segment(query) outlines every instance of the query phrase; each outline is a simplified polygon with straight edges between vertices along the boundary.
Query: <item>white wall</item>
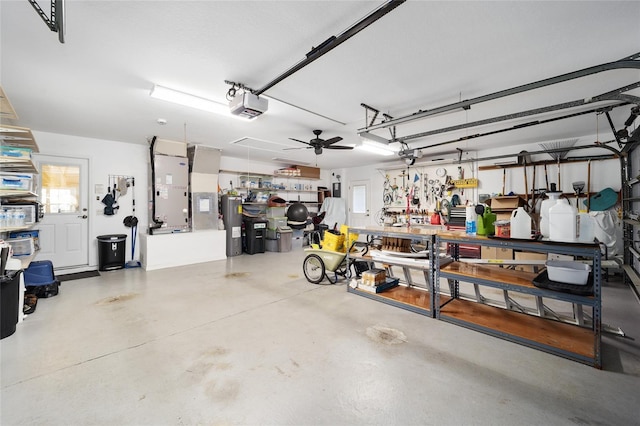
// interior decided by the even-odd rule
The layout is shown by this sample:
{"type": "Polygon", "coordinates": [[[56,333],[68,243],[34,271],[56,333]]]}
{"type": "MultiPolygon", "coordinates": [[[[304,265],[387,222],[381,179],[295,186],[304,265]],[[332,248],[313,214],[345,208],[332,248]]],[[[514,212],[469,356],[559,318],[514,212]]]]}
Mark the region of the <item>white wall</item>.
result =
{"type": "MultiPolygon", "coordinates": [[[[100,184],[107,188],[109,175],[129,175],[135,178],[136,215],[139,219],[139,232],[146,232],[148,224],[148,174],[149,150],[146,144],[127,143],[34,131],[41,154],[89,159],[89,196],[91,201],[89,206],[90,260],[92,266],[97,265],[97,235],[120,233],[128,234],[126,259],[130,258],[130,229],[121,224],[124,217],[131,214],[131,192],[120,199],[120,211],[115,216],[105,216],[102,212],[104,206],[100,201],[105,194],[95,194],[95,186],[100,184]]],[[[332,188],[332,183],[338,181],[337,175],[341,175],[342,197],[348,200],[349,182],[368,179],[371,183],[371,209],[370,224],[374,226],[376,213],[383,208],[382,192],[385,171],[402,182],[398,176],[406,167],[400,160],[346,169],[321,170],[321,180],[311,181],[315,189],[318,185],[332,188]]],[[[619,160],[593,161],[591,167],[591,193],[609,187],[619,192],[621,186],[619,160]]],[[[479,177],[480,185],[477,190],[465,190],[462,201],[477,202],[478,193],[498,194],[502,189],[502,170],[478,171],[474,169],[475,177],[479,177]]],[[[225,170],[270,174],[281,165],[222,156],[220,169],[225,170]]],[[[571,182],[579,180],[587,181],[587,163],[563,164],[561,168],[562,190],[568,193],[572,192],[571,182]]],[[[435,164],[426,156],[410,168],[410,173],[426,173],[430,178],[435,176],[435,170],[441,166],[446,168],[448,173],[457,177],[457,164],[435,164]]],[[[524,177],[521,168],[512,168],[507,171],[507,192],[524,193],[524,177]]],[[[478,158],[505,153],[506,149],[481,150],[472,154],[478,158]]],[[[229,186],[229,180],[237,179],[237,174],[221,173],[219,182],[223,190],[229,186]]],[[[511,146],[507,152],[516,154],[522,150],[535,151],[541,148],[536,146],[511,146]]],[[[543,167],[538,166],[535,186],[541,188],[545,186],[543,167]]],[[[548,167],[549,181],[555,183],[557,175],[555,165],[548,167]]],[[[472,163],[464,163],[465,178],[472,177],[472,163]]],[[[608,150],[581,150],[580,154],[606,154],[608,150]]],[[[547,154],[532,157],[534,161],[550,159],[547,154]]],[[[532,166],[528,177],[530,186],[532,181],[532,166]]],[[[136,258],[140,257],[136,245],[136,258]]],[[[493,160],[482,164],[494,164],[493,160]]]]}
{"type": "MultiPolygon", "coordinates": [[[[127,234],[126,261],[131,257],[131,229],[124,226],[122,222],[125,217],[132,214],[132,188],[119,199],[120,208],[117,214],[110,216],[103,215],[104,204],[100,203],[106,193],[95,193],[96,185],[102,185],[105,192],[108,185],[108,175],[126,175],[135,177],[135,192],[136,216],[139,220],[138,229],[139,234],[147,233],[149,212],[148,174],[149,164],[149,148],[147,144],[127,143],[44,132],[33,130],[41,154],[54,156],[89,159],[89,195],[88,213],[89,229],[89,258],[90,266],[96,266],[98,261],[96,236],[107,234],[127,234]]],[[[227,157],[222,155],[220,166],[221,170],[248,171],[269,175],[282,166],[281,164],[260,162],[243,159],[227,157]]],[[[321,171],[321,180],[299,180],[313,185],[314,191],[319,185],[329,187],[330,171],[321,171]]],[[[219,180],[220,187],[227,190],[230,180],[237,181],[238,174],[220,173],[219,180]]],[[[310,200],[317,200],[317,194],[305,194],[301,194],[310,200]]],[[[139,239],[136,245],[135,259],[140,259],[139,250],[139,239]]],[[[293,192],[286,195],[296,196],[293,192]]],[[[299,181],[292,178],[292,182],[299,181]]]]}
{"type": "MultiPolygon", "coordinates": [[[[96,236],[107,234],[127,234],[126,260],[130,260],[131,252],[131,229],[123,226],[123,219],[127,216],[132,214],[132,201],[135,194],[136,216],[139,220],[138,228],[140,233],[145,232],[148,225],[148,165],[149,151],[147,145],[110,141],[43,132],[33,131],[37,143],[41,154],[56,156],[76,158],[85,158],[89,160],[89,201],[88,205],[89,237],[89,262],[91,267],[98,264],[97,245],[96,236]],[[135,188],[129,188],[128,193],[119,199],[120,208],[117,214],[110,216],[103,215],[104,204],[100,201],[106,193],[109,175],[126,175],[135,177],[135,188]],[[95,193],[96,185],[103,185],[105,193],[95,193]]],[[[139,259],[139,244],[137,243],[135,258],[139,259]]]]}

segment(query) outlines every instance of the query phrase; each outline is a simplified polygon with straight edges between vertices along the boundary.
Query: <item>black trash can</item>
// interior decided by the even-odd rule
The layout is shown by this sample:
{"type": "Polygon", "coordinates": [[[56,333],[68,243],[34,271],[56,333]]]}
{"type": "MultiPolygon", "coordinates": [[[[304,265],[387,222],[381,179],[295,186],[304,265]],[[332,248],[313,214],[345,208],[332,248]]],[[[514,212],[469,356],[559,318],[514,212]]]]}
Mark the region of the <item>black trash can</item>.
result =
{"type": "Polygon", "coordinates": [[[125,268],[126,234],[115,234],[111,235],[102,235],[97,237],[98,241],[99,271],[106,271],[125,268]]]}
{"type": "Polygon", "coordinates": [[[16,326],[18,321],[19,309],[23,304],[19,302],[20,292],[20,275],[22,270],[7,272],[6,275],[0,276],[0,339],[10,336],[16,331],[16,326]]]}
{"type": "Polygon", "coordinates": [[[245,233],[245,252],[248,254],[264,253],[266,248],[267,228],[268,220],[263,218],[248,217],[244,217],[245,233]]]}

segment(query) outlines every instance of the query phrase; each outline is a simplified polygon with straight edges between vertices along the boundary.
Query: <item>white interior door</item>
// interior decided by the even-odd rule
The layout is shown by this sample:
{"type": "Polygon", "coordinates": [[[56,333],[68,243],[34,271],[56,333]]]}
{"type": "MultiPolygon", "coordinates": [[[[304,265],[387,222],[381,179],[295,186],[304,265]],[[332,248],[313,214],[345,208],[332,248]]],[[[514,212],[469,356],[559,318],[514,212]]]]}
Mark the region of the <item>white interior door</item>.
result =
{"type": "Polygon", "coordinates": [[[36,259],[52,261],[55,269],[68,268],[79,268],[89,266],[89,249],[88,240],[89,230],[88,209],[88,159],[49,156],[39,155],[34,155],[39,172],[39,192],[40,200],[44,205],[44,219],[38,224],[40,244],[40,250],[37,255],[36,259]]]}
{"type": "Polygon", "coordinates": [[[353,227],[364,227],[370,225],[370,181],[366,180],[361,181],[352,181],[349,188],[349,225],[353,227]]]}

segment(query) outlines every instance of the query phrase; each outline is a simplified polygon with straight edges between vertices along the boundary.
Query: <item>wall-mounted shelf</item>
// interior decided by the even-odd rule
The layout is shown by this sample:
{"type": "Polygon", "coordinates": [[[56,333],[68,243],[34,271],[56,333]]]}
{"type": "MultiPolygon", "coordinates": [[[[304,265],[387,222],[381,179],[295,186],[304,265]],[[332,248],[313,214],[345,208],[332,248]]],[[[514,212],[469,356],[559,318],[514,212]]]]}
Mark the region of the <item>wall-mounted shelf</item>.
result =
{"type": "Polygon", "coordinates": [[[36,174],[39,172],[31,159],[23,158],[18,158],[7,156],[0,156],[0,163],[3,172],[14,173],[31,173],[36,174]]]}
{"type": "Polygon", "coordinates": [[[35,141],[35,139],[30,129],[2,124],[0,127],[0,140],[4,146],[8,146],[31,149],[32,152],[38,152],[38,147],[35,141]]]}
{"type": "Polygon", "coordinates": [[[35,197],[39,196],[36,193],[29,191],[20,190],[0,189],[0,197],[35,197]]]}
{"type": "Polygon", "coordinates": [[[7,97],[4,92],[0,85],[0,116],[2,119],[17,120],[18,118],[17,114],[15,110],[7,97]]]}
{"type": "Polygon", "coordinates": [[[280,193],[314,193],[312,194],[318,193],[318,190],[304,190],[288,189],[266,188],[265,187],[261,188],[238,187],[234,187],[234,190],[239,191],[248,191],[257,192],[280,193]]]}
{"type": "Polygon", "coordinates": [[[272,174],[260,173],[253,173],[245,171],[241,171],[227,170],[221,169],[218,173],[230,174],[240,176],[245,176],[249,177],[273,179],[295,180],[299,180],[316,181],[321,179],[316,178],[297,176],[292,176],[272,174]]]}

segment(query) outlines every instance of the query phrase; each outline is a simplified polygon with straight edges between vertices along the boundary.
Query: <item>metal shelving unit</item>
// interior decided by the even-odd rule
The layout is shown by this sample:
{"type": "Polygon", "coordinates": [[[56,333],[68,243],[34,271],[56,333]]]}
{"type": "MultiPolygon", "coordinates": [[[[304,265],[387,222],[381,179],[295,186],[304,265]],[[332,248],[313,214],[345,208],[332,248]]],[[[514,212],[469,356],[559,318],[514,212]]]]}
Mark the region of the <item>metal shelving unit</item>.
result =
{"type": "MultiPolygon", "coordinates": [[[[38,152],[38,148],[30,129],[5,125],[0,125],[0,141],[4,145],[21,148],[27,148],[32,150],[32,152],[38,152]]],[[[38,174],[38,171],[31,158],[4,156],[0,156],[0,166],[3,173],[19,173],[38,174]]],[[[4,199],[18,198],[35,199],[39,196],[35,192],[19,189],[0,189],[0,206],[4,199]]],[[[17,231],[31,228],[34,225],[26,225],[18,227],[4,227],[0,228],[0,237],[12,231],[17,231]]]]}
{"type": "MultiPolygon", "coordinates": [[[[592,260],[593,294],[588,296],[570,294],[536,287],[531,283],[538,274],[486,266],[467,264],[457,261],[443,267],[439,266],[438,255],[435,274],[434,303],[436,318],[518,343],[601,368],[601,253],[598,244],[567,244],[514,240],[504,240],[470,236],[460,232],[442,232],[437,235],[435,246],[440,247],[444,242],[455,245],[473,243],[485,246],[507,248],[532,252],[567,254],[592,260]],[[558,318],[552,319],[546,314],[543,298],[572,303],[575,312],[582,314],[582,308],[586,307],[591,310],[590,320],[586,321],[578,318],[575,323],[569,323],[558,318]],[[481,286],[502,290],[505,294],[505,306],[501,307],[486,303],[480,298],[473,300],[460,298],[459,282],[473,283],[474,287],[481,286]],[[538,314],[525,310],[507,296],[509,291],[532,296],[537,300],[538,314]],[[449,294],[445,297],[441,293],[440,278],[449,280],[449,294]]],[[[454,260],[458,255],[454,248],[454,260]]]]}
{"type": "MultiPolygon", "coordinates": [[[[373,227],[361,228],[349,227],[349,233],[370,236],[380,238],[385,237],[407,239],[413,240],[426,246],[429,254],[429,266],[411,265],[399,258],[397,262],[385,259],[383,263],[387,266],[388,271],[394,266],[402,269],[404,279],[400,281],[400,285],[380,293],[371,293],[347,286],[348,292],[400,308],[431,317],[435,317],[433,284],[434,280],[434,265],[433,261],[435,254],[434,240],[437,229],[431,228],[417,228],[373,227]],[[411,270],[416,270],[422,273],[426,284],[426,288],[414,284],[411,277],[411,270]]],[[[359,259],[374,263],[374,259],[369,257],[359,259]]]]}
{"type": "Polygon", "coordinates": [[[636,298],[640,301],[640,274],[635,266],[640,264],[640,258],[634,244],[640,240],[640,234],[636,233],[640,231],[640,221],[628,217],[633,203],[640,201],[640,196],[633,196],[633,187],[640,182],[640,175],[631,179],[631,171],[627,160],[627,164],[626,171],[623,167],[623,183],[621,192],[624,218],[623,223],[624,255],[624,263],[623,268],[625,281],[632,289],[636,298]]]}

